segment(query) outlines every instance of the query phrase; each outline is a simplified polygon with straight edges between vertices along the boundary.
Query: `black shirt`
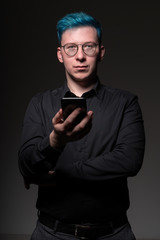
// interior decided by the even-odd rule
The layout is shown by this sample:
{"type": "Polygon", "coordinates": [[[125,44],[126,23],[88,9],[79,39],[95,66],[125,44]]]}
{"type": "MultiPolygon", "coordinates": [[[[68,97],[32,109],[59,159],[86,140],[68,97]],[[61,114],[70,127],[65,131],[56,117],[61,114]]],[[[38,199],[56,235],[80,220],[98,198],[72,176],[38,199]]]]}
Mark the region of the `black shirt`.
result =
{"type": "Polygon", "coordinates": [[[52,123],[52,119],[61,107],[61,98],[68,94],[69,90],[66,83],[62,87],[55,90],[50,90],[39,94],[33,97],[29,104],[25,115],[21,142],[21,146],[19,152],[19,166],[23,177],[32,183],[38,184],[38,194],[37,207],[40,211],[48,214],[59,220],[75,223],[86,222],[96,222],[111,219],[123,213],[125,213],[129,206],[129,199],[127,183],[127,177],[133,176],[137,174],[141,167],[143,159],[145,140],[143,122],[141,111],[136,96],[126,91],[111,88],[103,85],[98,82],[92,90],[83,94],[87,101],[87,109],[94,112],[92,127],[91,131],[87,135],[81,139],[73,142],[67,143],[61,151],[51,148],[49,144],[49,135],[53,129],[52,123]],[[56,171],[52,177],[47,172],[52,169],[56,171]]]}

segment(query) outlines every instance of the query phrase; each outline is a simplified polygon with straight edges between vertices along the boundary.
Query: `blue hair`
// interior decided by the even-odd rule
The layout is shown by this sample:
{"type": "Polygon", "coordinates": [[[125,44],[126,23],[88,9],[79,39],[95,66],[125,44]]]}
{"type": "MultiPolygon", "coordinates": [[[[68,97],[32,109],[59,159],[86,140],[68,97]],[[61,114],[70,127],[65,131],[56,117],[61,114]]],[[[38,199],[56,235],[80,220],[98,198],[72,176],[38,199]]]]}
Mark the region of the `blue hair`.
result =
{"type": "Polygon", "coordinates": [[[96,19],[89,15],[85,13],[81,12],[77,13],[72,13],[68,14],[58,21],[57,26],[57,33],[59,44],[61,41],[61,40],[63,32],[69,29],[77,27],[86,26],[90,26],[95,28],[97,32],[99,43],[101,43],[102,33],[101,25],[100,24],[96,19]]]}

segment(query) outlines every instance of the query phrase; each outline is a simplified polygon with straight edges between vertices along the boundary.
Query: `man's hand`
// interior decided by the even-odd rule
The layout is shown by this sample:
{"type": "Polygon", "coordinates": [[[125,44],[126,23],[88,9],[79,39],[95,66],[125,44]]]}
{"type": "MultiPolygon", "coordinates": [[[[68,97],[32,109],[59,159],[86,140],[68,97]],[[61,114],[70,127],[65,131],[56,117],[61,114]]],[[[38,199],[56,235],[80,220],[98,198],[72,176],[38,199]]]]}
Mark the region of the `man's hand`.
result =
{"type": "Polygon", "coordinates": [[[50,137],[50,143],[51,147],[56,148],[58,148],[57,149],[62,147],[68,142],[78,140],[82,138],[84,136],[90,131],[92,124],[93,111],[89,111],[86,115],[81,121],[81,122],[76,125],[75,126],[76,117],[81,113],[82,109],[80,108],[76,108],[67,118],[64,122],[62,119],[62,109],[60,109],[54,117],[53,116],[52,122],[54,130],[51,132],[50,137]]]}

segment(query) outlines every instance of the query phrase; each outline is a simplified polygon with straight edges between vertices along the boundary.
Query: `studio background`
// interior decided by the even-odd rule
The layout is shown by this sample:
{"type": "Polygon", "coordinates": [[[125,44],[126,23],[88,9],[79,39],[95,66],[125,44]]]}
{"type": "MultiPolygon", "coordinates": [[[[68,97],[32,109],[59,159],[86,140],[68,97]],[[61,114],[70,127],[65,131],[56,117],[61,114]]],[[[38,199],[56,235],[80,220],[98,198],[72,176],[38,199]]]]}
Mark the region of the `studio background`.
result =
{"type": "Polygon", "coordinates": [[[64,81],[64,71],[63,66],[58,61],[56,55],[57,42],[56,27],[57,21],[67,13],[79,11],[84,11],[92,15],[101,22],[103,30],[103,43],[106,48],[106,54],[104,60],[99,66],[99,75],[101,82],[112,87],[125,89],[138,95],[143,115],[146,134],[146,146],[144,162],[142,169],[136,177],[128,179],[130,192],[130,208],[128,215],[135,235],[140,239],[160,239],[160,162],[159,158],[160,154],[159,138],[160,132],[160,98],[159,94],[160,84],[160,75],[159,71],[160,61],[160,12],[159,1],[86,1],[63,1],[57,2],[51,1],[15,1],[5,2],[1,8],[1,15],[3,24],[1,32],[2,43],[1,60],[2,58],[1,85],[1,156],[0,179],[0,234],[31,234],[35,226],[37,217],[35,208],[37,193],[37,187],[33,185],[28,191],[24,188],[23,181],[18,169],[18,151],[20,140],[23,119],[27,105],[32,96],[39,92],[56,88],[62,85],[64,81]]]}

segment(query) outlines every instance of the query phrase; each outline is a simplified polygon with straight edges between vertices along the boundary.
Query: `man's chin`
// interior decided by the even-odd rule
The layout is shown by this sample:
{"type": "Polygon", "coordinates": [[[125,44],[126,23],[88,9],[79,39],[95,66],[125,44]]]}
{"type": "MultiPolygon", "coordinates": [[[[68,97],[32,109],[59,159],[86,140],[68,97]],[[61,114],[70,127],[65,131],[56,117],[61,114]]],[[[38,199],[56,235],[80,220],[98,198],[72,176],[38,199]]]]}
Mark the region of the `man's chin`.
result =
{"type": "Polygon", "coordinates": [[[80,72],[82,73],[73,74],[75,75],[70,75],[69,78],[73,80],[71,81],[75,81],[75,82],[83,84],[83,83],[86,84],[86,83],[88,84],[93,83],[94,79],[96,79],[96,78],[95,74],[91,74],[84,72],[80,72]]]}
{"type": "Polygon", "coordinates": [[[90,80],[91,78],[91,76],[83,72],[80,73],[73,76],[73,79],[78,82],[85,82],[90,80]]]}

